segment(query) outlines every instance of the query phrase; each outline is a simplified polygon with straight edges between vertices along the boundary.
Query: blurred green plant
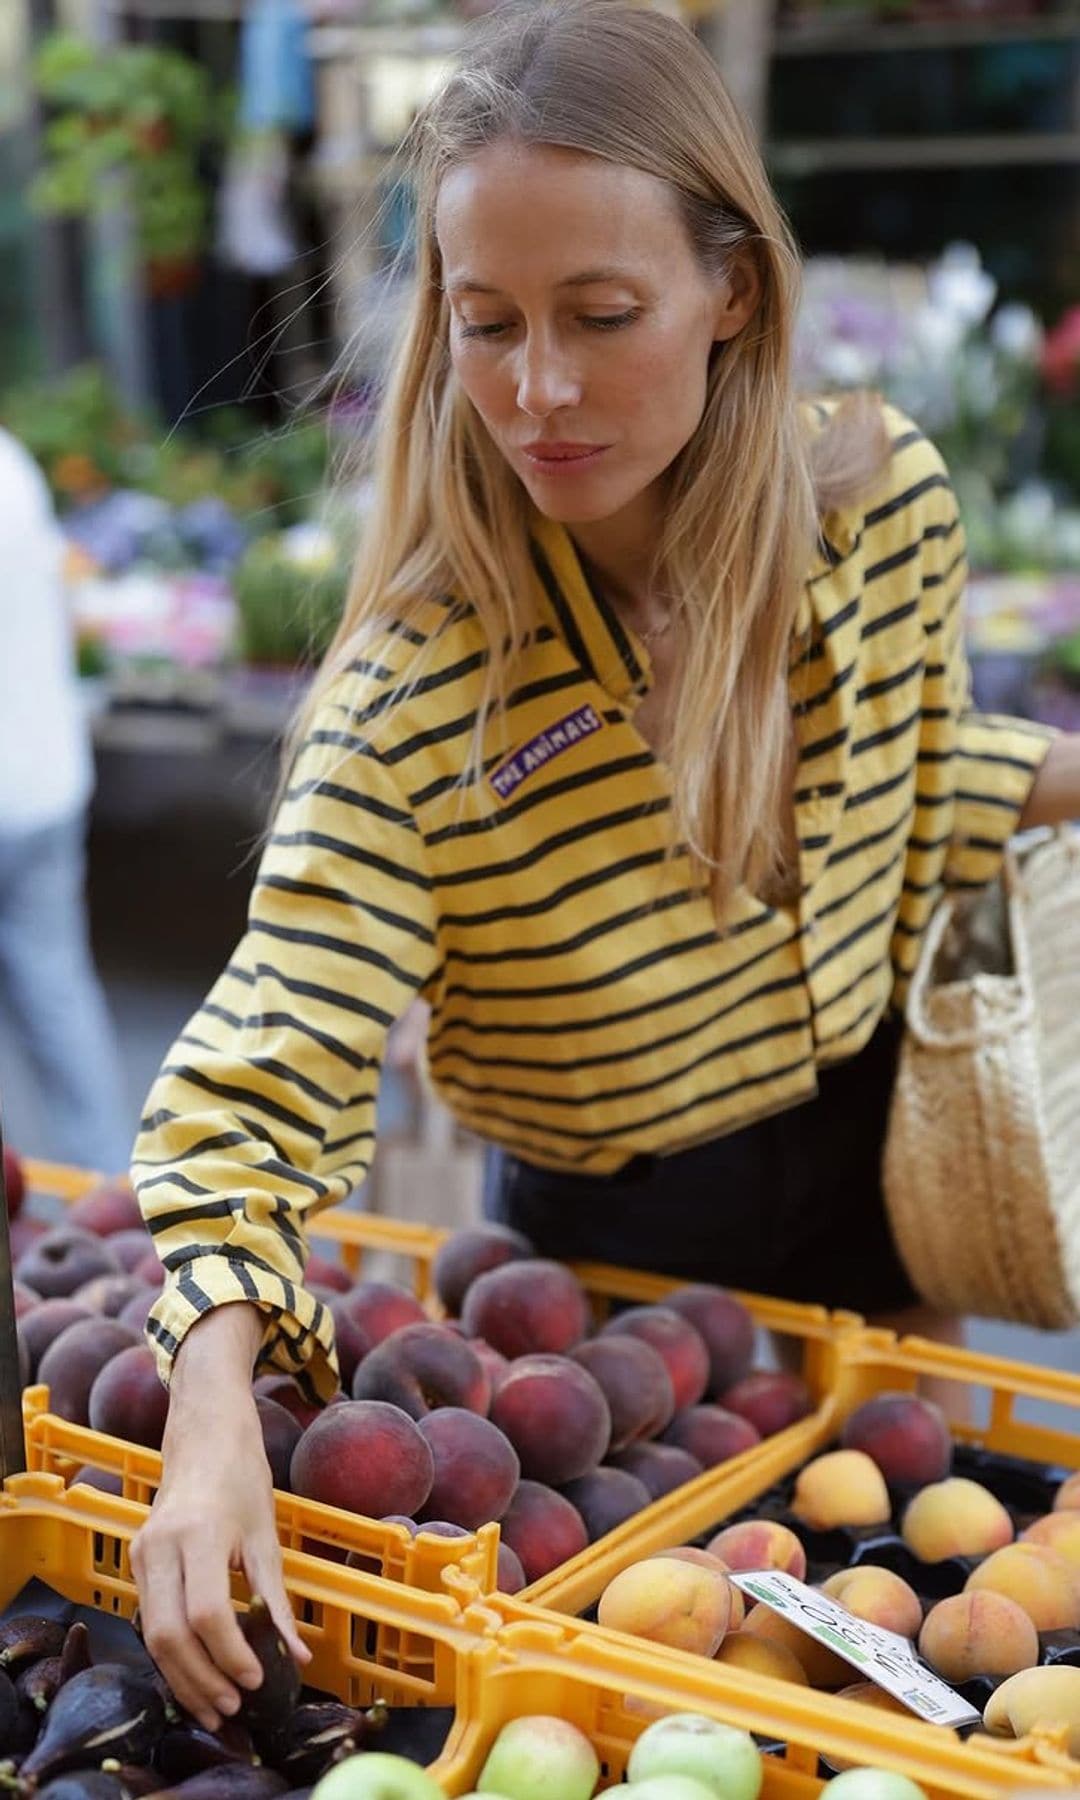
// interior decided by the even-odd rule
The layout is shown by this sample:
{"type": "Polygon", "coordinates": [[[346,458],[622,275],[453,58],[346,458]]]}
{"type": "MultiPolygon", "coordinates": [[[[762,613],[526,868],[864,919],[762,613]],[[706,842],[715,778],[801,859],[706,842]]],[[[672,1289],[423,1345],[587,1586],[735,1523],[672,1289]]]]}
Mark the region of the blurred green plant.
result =
{"type": "Polygon", "coordinates": [[[231,582],[240,618],[241,651],[249,662],[289,666],[317,661],[329,644],[343,608],[348,582],[348,560],[334,535],[317,527],[263,537],[252,543],[233,571],[231,582]]]}
{"type": "Polygon", "coordinates": [[[143,44],[93,45],[71,32],[57,31],[45,38],[34,60],[33,75],[38,94],[54,112],[44,131],[42,166],[30,189],[31,203],[45,213],[84,217],[115,203],[113,177],[122,172],[127,178],[140,249],[148,263],[173,264],[197,260],[205,248],[210,224],[209,194],[200,172],[200,155],[227,133],[234,101],[214,93],[207,71],[195,61],[170,48],[143,44]]]}

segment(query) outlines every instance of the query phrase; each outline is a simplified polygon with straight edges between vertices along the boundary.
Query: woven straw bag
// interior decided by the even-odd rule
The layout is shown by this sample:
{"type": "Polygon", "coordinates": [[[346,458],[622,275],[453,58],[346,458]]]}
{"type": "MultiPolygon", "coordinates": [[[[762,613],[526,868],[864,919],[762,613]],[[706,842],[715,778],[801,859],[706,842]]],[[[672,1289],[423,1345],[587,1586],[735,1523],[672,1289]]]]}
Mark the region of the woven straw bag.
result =
{"type": "Polygon", "coordinates": [[[1008,849],[1001,879],[977,909],[963,896],[943,899],[930,922],[912,983],[885,1153],[885,1196],[893,1235],[912,1281],[927,1302],[943,1310],[1064,1329],[1080,1318],[1080,834],[1066,830],[1008,849]]]}

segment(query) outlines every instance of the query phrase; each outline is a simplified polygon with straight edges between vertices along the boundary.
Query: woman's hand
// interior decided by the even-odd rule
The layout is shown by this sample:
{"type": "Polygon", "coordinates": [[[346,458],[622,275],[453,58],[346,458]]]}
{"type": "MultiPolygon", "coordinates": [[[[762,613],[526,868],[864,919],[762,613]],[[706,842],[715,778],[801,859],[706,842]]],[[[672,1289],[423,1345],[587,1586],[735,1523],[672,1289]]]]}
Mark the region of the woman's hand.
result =
{"type": "Polygon", "coordinates": [[[296,1661],[308,1663],[310,1655],[297,1633],[285,1591],[273,1507],[271,1482],[250,1375],[263,1334],[263,1316],[255,1306],[229,1304],[207,1315],[190,1331],[176,1358],[164,1446],[163,1478],[149,1520],[132,1543],[131,1562],[139,1589],[142,1627],[148,1649],[181,1704],[210,1730],[239,1709],[239,1689],[261,1686],[263,1670],[240,1630],[230,1597],[229,1569],[242,1567],[252,1592],[261,1594],[296,1661]]]}

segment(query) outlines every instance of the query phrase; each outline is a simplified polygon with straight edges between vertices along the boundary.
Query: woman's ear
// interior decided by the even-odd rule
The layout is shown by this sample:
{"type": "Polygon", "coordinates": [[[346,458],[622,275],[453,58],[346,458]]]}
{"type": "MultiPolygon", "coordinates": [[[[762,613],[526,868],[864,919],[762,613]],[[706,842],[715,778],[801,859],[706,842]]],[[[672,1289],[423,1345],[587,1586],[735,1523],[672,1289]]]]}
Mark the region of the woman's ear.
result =
{"type": "Polygon", "coordinates": [[[749,254],[735,255],[729,271],[718,284],[714,314],[714,340],[718,342],[732,339],[747,324],[757,309],[761,299],[762,285],[760,276],[753,258],[749,254]]]}

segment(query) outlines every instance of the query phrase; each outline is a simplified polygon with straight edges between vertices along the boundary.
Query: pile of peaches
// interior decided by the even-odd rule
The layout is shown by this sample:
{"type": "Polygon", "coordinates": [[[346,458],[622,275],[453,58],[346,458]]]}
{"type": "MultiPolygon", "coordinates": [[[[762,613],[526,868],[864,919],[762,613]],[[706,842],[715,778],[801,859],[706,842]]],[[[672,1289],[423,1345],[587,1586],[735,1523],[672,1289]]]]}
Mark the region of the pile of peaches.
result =
{"type": "Polygon", "coordinates": [[[936,1405],[912,1393],[882,1393],[855,1410],[844,1427],[840,1447],[813,1459],[793,1479],[757,1504],[754,1517],[736,1519],[698,1545],[671,1549],[627,1567],[606,1587],[597,1607],[600,1624],[774,1677],[830,1691],[909,1717],[908,1709],[873,1683],[860,1682],[852,1665],[762,1602],[747,1609],[743,1593],[726,1578],[731,1573],[777,1568],[814,1585],[858,1618],[906,1638],[930,1667],[980,1709],[988,1732],[1016,1738],[1041,1725],[1057,1732],[1072,1755],[1080,1755],[1080,1473],[1065,1476],[983,1451],[956,1451],[982,1479],[954,1472],[954,1446],[945,1417],[936,1405]]]}

